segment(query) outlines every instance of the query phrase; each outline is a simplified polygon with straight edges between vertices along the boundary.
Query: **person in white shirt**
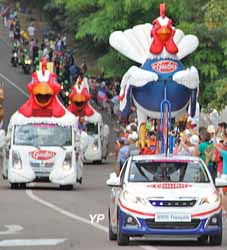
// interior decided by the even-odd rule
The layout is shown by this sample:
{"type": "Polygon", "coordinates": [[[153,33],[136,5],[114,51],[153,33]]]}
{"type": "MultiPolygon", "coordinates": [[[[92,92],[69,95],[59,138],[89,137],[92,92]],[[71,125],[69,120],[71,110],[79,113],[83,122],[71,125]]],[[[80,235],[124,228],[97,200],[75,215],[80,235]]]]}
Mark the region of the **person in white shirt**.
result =
{"type": "Polygon", "coordinates": [[[36,30],[32,22],[28,27],[27,31],[30,37],[33,38],[35,35],[35,30],[36,30]]]}

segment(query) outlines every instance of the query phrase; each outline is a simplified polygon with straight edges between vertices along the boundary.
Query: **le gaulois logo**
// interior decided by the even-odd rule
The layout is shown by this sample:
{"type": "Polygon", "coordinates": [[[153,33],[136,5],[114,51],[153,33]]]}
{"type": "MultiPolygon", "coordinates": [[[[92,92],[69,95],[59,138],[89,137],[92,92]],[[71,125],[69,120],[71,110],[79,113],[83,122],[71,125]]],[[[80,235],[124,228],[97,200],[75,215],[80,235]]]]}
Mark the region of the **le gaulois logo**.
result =
{"type": "Polygon", "coordinates": [[[36,160],[48,160],[54,157],[56,154],[55,152],[44,150],[37,150],[39,151],[34,151],[30,152],[31,157],[36,160]]]}
{"type": "Polygon", "coordinates": [[[151,184],[146,187],[160,189],[179,189],[192,187],[192,185],[191,184],[177,183],[160,183],[158,184],[151,184]]]}
{"type": "Polygon", "coordinates": [[[162,61],[156,62],[151,65],[152,68],[156,71],[160,73],[170,73],[174,72],[177,68],[178,67],[178,63],[177,63],[173,61],[168,60],[164,60],[162,61]]]}

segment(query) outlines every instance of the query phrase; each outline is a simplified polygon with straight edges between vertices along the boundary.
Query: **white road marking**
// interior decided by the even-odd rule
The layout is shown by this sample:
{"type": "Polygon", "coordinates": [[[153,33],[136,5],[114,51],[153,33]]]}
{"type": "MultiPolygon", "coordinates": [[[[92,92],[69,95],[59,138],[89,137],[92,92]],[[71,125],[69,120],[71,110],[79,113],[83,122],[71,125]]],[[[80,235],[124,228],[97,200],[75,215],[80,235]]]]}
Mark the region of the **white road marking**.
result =
{"type": "Polygon", "coordinates": [[[68,239],[14,239],[10,240],[4,240],[0,241],[0,247],[7,247],[24,246],[55,246],[62,243],[66,241],[68,239]]]}
{"type": "Polygon", "coordinates": [[[0,235],[6,235],[15,234],[23,230],[24,228],[22,226],[18,225],[4,225],[4,227],[9,228],[5,231],[0,231],[0,235]]]}
{"type": "MultiPolygon", "coordinates": [[[[45,206],[54,210],[59,213],[64,215],[75,220],[76,220],[100,230],[106,233],[108,233],[108,227],[95,223],[91,223],[91,221],[85,218],[67,211],[51,203],[40,198],[33,193],[32,190],[26,190],[26,194],[33,200],[45,206]]],[[[137,246],[145,250],[160,250],[157,248],[153,247],[149,248],[146,246],[137,246]]]]}
{"type": "Polygon", "coordinates": [[[0,72],[0,77],[6,81],[12,86],[18,90],[18,91],[24,95],[24,96],[29,97],[29,96],[23,89],[18,86],[13,82],[1,73],[0,72]]]}
{"type": "Polygon", "coordinates": [[[108,228],[102,225],[95,223],[91,223],[91,221],[90,220],[72,213],[65,210],[55,205],[40,198],[33,193],[32,190],[26,190],[27,195],[33,200],[38,202],[45,206],[50,208],[68,217],[81,222],[89,225],[107,233],[108,232],[108,228]]]}

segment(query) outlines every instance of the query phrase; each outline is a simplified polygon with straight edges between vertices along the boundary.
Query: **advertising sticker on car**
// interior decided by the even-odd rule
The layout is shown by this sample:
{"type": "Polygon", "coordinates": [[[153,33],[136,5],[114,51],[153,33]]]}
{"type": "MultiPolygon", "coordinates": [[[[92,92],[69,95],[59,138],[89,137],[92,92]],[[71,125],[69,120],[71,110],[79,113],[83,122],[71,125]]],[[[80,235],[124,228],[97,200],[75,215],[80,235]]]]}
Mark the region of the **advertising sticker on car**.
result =
{"type": "Polygon", "coordinates": [[[37,160],[41,160],[46,161],[52,159],[56,154],[55,152],[44,150],[35,150],[37,151],[33,151],[29,153],[33,159],[37,160]]]}
{"type": "Polygon", "coordinates": [[[155,214],[155,222],[191,222],[191,214],[175,213],[157,213],[159,214],[155,214]]]}

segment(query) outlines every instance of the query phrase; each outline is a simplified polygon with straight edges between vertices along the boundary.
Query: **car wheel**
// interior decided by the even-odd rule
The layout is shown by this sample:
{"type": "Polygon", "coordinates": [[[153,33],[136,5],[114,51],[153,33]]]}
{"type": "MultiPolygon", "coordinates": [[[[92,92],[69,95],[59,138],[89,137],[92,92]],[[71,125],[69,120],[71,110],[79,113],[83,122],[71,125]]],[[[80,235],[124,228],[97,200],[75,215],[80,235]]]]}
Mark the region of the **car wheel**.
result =
{"type": "Polygon", "coordinates": [[[220,233],[215,235],[211,235],[210,238],[210,243],[209,241],[210,245],[215,246],[220,246],[222,243],[222,232],[220,233]]]}
{"type": "Polygon", "coordinates": [[[79,179],[77,179],[77,182],[80,184],[82,184],[83,178],[82,177],[79,179]]]}
{"type": "Polygon", "coordinates": [[[108,211],[109,226],[109,239],[110,241],[114,241],[117,240],[117,234],[113,233],[112,228],[110,216],[110,208],[108,211]]]}
{"type": "Polygon", "coordinates": [[[20,189],[26,189],[26,183],[20,183],[19,187],[20,185],[20,189]]]}
{"type": "Polygon", "coordinates": [[[18,189],[19,185],[18,183],[11,183],[11,189],[18,189]]]}
{"type": "Polygon", "coordinates": [[[60,185],[60,189],[63,190],[73,190],[73,185],[60,185]]]}
{"type": "Polygon", "coordinates": [[[119,215],[118,214],[117,234],[117,244],[120,246],[124,246],[129,245],[129,236],[124,234],[121,232],[120,221],[119,215]]]}
{"type": "Polygon", "coordinates": [[[208,236],[207,235],[203,235],[199,237],[198,238],[198,242],[200,245],[204,245],[208,243],[208,236]]]}

